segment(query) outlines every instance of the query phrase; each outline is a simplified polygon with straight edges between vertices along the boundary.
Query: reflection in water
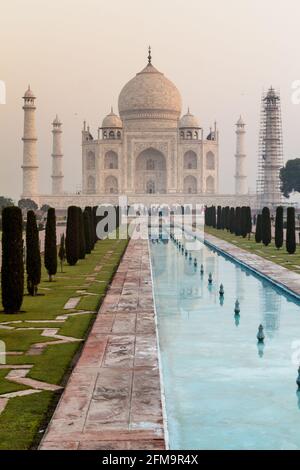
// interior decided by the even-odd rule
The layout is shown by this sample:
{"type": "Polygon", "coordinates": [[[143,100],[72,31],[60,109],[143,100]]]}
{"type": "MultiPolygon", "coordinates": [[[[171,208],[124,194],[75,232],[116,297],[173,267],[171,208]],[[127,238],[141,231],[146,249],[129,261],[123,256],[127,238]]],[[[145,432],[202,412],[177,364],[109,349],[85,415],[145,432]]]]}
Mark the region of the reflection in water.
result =
{"type": "Polygon", "coordinates": [[[207,252],[205,258],[205,272],[208,273],[212,273],[215,277],[216,273],[216,264],[217,260],[215,256],[214,256],[209,252],[207,252]]]}
{"type": "Polygon", "coordinates": [[[278,295],[276,291],[268,282],[262,281],[260,285],[260,298],[262,302],[262,308],[263,316],[262,316],[264,327],[266,334],[269,338],[273,338],[275,333],[280,327],[281,301],[281,296],[278,295]]]}
{"type": "Polygon", "coordinates": [[[186,262],[184,266],[184,273],[190,276],[190,275],[194,275],[196,273],[196,269],[195,271],[194,267],[191,262],[186,262]]]}
{"type": "Polygon", "coordinates": [[[257,348],[259,357],[261,357],[262,358],[264,354],[264,348],[265,346],[263,342],[259,341],[257,343],[257,348]]]}
{"type": "Polygon", "coordinates": [[[244,272],[243,268],[238,265],[235,265],[235,271],[236,291],[236,297],[239,301],[240,302],[244,300],[244,291],[245,287],[244,283],[245,279],[244,275],[241,275],[241,272],[244,272]]]}
{"type": "Polygon", "coordinates": [[[300,390],[298,389],[296,393],[297,398],[297,402],[299,410],[300,410],[300,390]]]}
{"type": "Polygon", "coordinates": [[[234,318],[236,327],[237,326],[238,327],[240,323],[240,314],[236,313],[235,312],[234,318]]]}

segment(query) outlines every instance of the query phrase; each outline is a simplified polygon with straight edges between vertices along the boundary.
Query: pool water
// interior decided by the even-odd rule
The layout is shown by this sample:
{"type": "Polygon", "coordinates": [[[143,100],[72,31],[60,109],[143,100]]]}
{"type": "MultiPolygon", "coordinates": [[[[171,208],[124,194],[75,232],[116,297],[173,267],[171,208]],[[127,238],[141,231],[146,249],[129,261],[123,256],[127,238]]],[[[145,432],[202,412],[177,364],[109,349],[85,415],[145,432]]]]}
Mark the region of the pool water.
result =
{"type": "Polygon", "coordinates": [[[296,382],[300,360],[300,304],[291,297],[272,284],[203,244],[201,250],[192,252],[192,256],[197,258],[198,265],[196,269],[170,239],[168,243],[150,243],[155,303],[156,307],[170,449],[300,449],[300,395],[297,391],[296,382]],[[263,324],[265,337],[264,346],[258,344],[256,336],[259,324],[263,324]],[[234,306],[237,298],[240,303],[240,318],[234,315],[234,306]],[[219,283],[223,283],[225,291],[224,300],[220,302],[219,283]],[[208,272],[212,272],[213,282],[209,287],[208,272]],[[200,263],[204,264],[204,276],[200,275],[200,263]]]}

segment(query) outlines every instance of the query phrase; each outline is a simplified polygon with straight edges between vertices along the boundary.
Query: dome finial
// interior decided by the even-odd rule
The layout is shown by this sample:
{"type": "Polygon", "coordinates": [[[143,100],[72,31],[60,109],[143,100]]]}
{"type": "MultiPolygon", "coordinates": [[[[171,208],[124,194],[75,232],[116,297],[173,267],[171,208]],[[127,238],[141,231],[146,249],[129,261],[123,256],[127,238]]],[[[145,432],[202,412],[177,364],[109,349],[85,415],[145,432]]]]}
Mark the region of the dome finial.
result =
{"type": "Polygon", "coordinates": [[[151,47],[149,44],[148,51],[148,65],[151,65],[152,56],[151,55],[151,47]]]}

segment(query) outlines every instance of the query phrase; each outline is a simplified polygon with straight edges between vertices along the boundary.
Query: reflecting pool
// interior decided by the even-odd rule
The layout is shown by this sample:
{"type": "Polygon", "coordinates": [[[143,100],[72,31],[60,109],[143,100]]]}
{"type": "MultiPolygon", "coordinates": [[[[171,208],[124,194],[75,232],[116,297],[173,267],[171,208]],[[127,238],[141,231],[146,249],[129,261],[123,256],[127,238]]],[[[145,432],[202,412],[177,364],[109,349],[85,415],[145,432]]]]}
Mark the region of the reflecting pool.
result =
{"type": "Polygon", "coordinates": [[[300,360],[300,304],[267,281],[202,244],[202,250],[192,252],[192,262],[171,241],[163,243],[150,243],[155,301],[158,320],[158,327],[170,445],[170,449],[300,449],[300,396],[297,392],[296,382],[300,360]],[[265,339],[263,344],[258,344],[256,336],[260,323],[264,328],[265,339]],[[240,301],[240,315],[234,315],[235,300],[240,301]],[[223,300],[219,295],[219,286],[222,282],[224,286],[225,294],[223,300]],[[212,285],[208,285],[208,275],[211,271],[213,280],[212,285]],[[200,264],[204,265],[204,275],[200,274],[200,264]],[[198,267],[193,267],[196,256],[198,267]]]}

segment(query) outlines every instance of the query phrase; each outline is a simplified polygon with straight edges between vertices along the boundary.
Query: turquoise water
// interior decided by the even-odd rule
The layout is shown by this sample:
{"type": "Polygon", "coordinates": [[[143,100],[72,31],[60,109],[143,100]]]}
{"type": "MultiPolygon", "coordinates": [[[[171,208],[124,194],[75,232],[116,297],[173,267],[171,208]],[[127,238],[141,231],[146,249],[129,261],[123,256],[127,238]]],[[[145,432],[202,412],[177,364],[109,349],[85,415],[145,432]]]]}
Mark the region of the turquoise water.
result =
{"type": "Polygon", "coordinates": [[[268,282],[202,244],[202,250],[193,252],[198,261],[197,269],[181,254],[172,241],[168,243],[150,243],[156,308],[158,319],[158,326],[170,446],[171,449],[300,449],[300,396],[297,392],[297,371],[300,360],[300,304],[268,282]],[[256,336],[260,322],[264,327],[265,339],[263,348],[258,346],[256,336]],[[237,298],[240,302],[240,318],[234,317],[234,305],[237,298]],[[219,289],[220,282],[225,286],[224,302],[220,304],[219,289]],[[213,274],[213,286],[208,285],[208,272],[213,274]],[[204,265],[205,273],[201,278],[199,266],[204,265]]]}

